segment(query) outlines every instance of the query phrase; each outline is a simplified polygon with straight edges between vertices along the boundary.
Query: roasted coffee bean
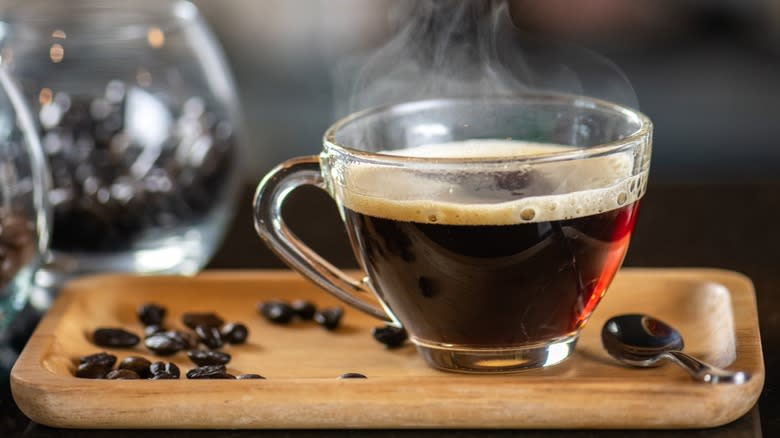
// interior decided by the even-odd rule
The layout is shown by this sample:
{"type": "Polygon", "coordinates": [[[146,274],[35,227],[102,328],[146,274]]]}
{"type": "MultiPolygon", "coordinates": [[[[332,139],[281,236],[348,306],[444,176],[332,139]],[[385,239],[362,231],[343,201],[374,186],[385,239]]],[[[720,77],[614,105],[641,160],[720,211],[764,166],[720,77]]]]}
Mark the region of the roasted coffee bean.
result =
{"type": "Polygon", "coordinates": [[[204,366],[192,369],[187,372],[186,377],[189,379],[230,379],[229,375],[226,371],[225,365],[210,365],[208,366],[204,366]]]}
{"type": "Polygon", "coordinates": [[[150,366],[151,362],[143,357],[129,356],[122,360],[119,365],[117,369],[125,369],[130,370],[136,373],[139,377],[143,378],[147,378],[151,376],[150,366]]]}
{"type": "Polygon", "coordinates": [[[171,114],[177,114],[175,119],[155,119],[151,121],[156,133],[163,135],[159,147],[150,147],[144,136],[139,137],[125,121],[134,120],[140,114],[156,114],[167,109],[171,102],[137,87],[131,92],[131,85],[115,79],[104,86],[105,93],[66,94],[69,90],[58,90],[51,100],[33,110],[39,117],[42,140],[52,175],[53,191],[58,194],[52,202],[53,220],[51,247],[59,251],[83,253],[129,250],[144,232],[204,221],[223,198],[236,160],[237,141],[232,126],[203,99],[197,96],[186,97],[180,108],[171,108],[171,114]]]}
{"type": "Polygon", "coordinates": [[[345,373],[339,376],[338,375],[338,379],[364,379],[368,378],[364,375],[359,373],[349,372],[351,373],[345,373]]]}
{"type": "Polygon", "coordinates": [[[295,312],[290,305],[284,302],[276,300],[260,303],[258,310],[260,314],[270,321],[277,324],[286,324],[290,322],[294,316],[295,312]]]}
{"type": "Polygon", "coordinates": [[[217,349],[222,347],[223,343],[221,335],[219,329],[216,327],[198,326],[194,329],[199,338],[202,343],[211,349],[217,349]]]}
{"type": "Polygon", "coordinates": [[[242,374],[237,376],[236,379],[240,380],[257,379],[264,379],[266,378],[258,374],[247,373],[249,374],[242,374]]]}
{"type": "Polygon", "coordinates": [[[175,376],[171,374],[163,372],[153,375],[151,378],[151,380],[175,379],[179,379],[179,376],[175,376]]]}
{"type": "Polygon", "coordinates": [[[75,373],[75,376],[80,378],[97,379],[103,379],[110,370],[110,367],[97,363],[81,363],[78,367],[75,373]]]}
{"type": "MultiPolygon", "coordinates": [[[[3,208],[0,212],[0,288],[3,288],[16,277],[17,273],[31,261],[35,254],[35,225],[25,217],[15,215],[3,208]]],[[[12,142],[7,145],[12,149],[17,146],[12,142]]]]}
{"type": "Polygon", "coordinates": [[[199,341],[198,337],[193,334],[192,333],[178,330],[171,330],[164,332],[168,337],[174,338],[186,346],[185,349],[194,349],[198,347],[199,341]]]}
{"type": "Polygon", "coordinates": [[[114,366],[118,358],[114,355],[109,354],[105,352],[101,352],[95,354],[84,356],[80,358],[80,364],[96,364],[105,367],[108,371],[114,366]]]}
{"type": "Polygon", "coordinates": [[[161,374],[167,374],[172,376],[178,379],[180,376],[180,370],[177,365],[172,362],[167,363],[159,361],[151,364],[149,368],[150,372],[154,376],[161,374]]]}
{"type": "Polygon", "coordinates": [[[214,327],[221,327],[224,323],[223,319],[214,313],[198,313],[191,312],[182,314],[182,323],[191,329],[195,330],[197,326],[214,327]]]}
{"type": "Polygon", "coordinates": [[[145,337],[149,337],[155,334],[161,333],[167,331],[162,326],[158,325],[149,325],[144,328],[144,333],[145,337]]]}
{"type": "Polygon", "coordinates": [[[119,380],[140,379],[140,376],[135,372],[131,370],[127,369],[116,369],[118,370],[113,370],[108,373],[104,378],[111,380],[119,380]]]}
{"type": "Polygon", "coordinates": [[[225,365],[231,360],[231,356],[228,354],[223,352],[208,350],[192,350],[187,353],[190,360],[198,366],[217,365],[225,365]]]}
{"type": "Polygon", "coordinates": [[[248,331],[247,327],[243,324],[239,323],[229,323],[222,327],[221,334],[223,340],[228,343],[233,344],[243,344],[246,340],[248,336],[248,331]]]}
{"type": "Polygon", "coordinates": [[[342,308],[338,307],[334,307],[321,310],[315,313],[314,320],[323,327],[328,330],[335,330],[339,325],[344,312],[342,308]]]}
{"type": "Polygon", "coordinates": [[[297,317],[303,320],[311,320],[316,312],[316,308],[314,304],[309,301],[299,299],[294,301],[291,306],[297,317]]]}
{"type": "Polygon", "coordinates": [[[386,325],[383,327],[376,327],[372,329],[372,335],[375,340],[383,344],[388,348],[396,348],[401,346],[408,337],[407,333],[404,328],[390,325],[386,325]]]}
{"type": "Polygon", "coordinates": [[[157,355],[166,356],[174,354],[181,350],[188,349],[189,345],[175,336],[169,336],[167,332],[153,335],[145,339],[144,344],[147,348],[157,355]]]}
{"type": "Polygon", "coordinates": [[[146,326],[159,326],[161,325],[166,314],[166,310],[164,307],[151,303],[140,305],[137,311],[137,315],[142,324],[146,326]]]}
{"type": "Polygon", "coordinates": [[[103,347],[124,348],[129,348],[139,344],[140,339],[137,335],[120,328],[98,328],[93,332],[92,339],[95,344],[103,347]]]}
{"type": "Polygon", "coordinates": [[[178,366],[174,363],[171,362],[165,365],[165,372],[172,375],[173,376],[178,379],[180,376],[180,370],[178,366]]]}

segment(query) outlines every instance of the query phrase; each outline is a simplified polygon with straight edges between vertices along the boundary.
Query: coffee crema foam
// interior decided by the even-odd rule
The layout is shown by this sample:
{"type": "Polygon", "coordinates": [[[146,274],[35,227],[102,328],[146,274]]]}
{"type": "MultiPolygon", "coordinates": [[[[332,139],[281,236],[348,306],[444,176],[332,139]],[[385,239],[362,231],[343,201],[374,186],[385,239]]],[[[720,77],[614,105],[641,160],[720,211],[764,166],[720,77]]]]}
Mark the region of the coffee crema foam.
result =
{"type": "MultiPolygon", "coordinates": [[[[602,157],[541,164],[527,165],[508,174],[529,178],[529,185],[554,194],[539,196],[519,196],[496,187],[482,188],[491,195],[487,197],[468,185],[480,179],[485,179],[502,170],[494,166],[488,170],[478,168],[479,164],[467,165],[463,171],[439,176],[418,171],[361,163],[347,169],[337,189],[343,206],[353,211],[371,216],[401,221],[455,225],[506,225],[570,219],[592,215],[616,209],[636,201],[645,193],[646,171],[631,177],[633,161],[628,153],[602,157]],[[467,179],[465,184],[455,181],[467,179]]],[[[552,153],[577,150],[567,146],[507,140],[468,140],[456,142],[424,145],[412,148],[380,152],[391,155],[424,158],[466,158],[531,157],[552,153]]]]}

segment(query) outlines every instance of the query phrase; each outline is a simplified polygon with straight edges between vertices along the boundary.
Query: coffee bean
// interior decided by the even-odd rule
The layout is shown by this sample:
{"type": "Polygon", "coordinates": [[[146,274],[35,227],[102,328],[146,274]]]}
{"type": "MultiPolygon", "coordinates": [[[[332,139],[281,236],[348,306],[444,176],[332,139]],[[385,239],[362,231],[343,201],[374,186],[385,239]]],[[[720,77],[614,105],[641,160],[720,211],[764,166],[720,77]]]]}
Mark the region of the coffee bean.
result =
{"type": "MultiPolygon", "coordinates": [[[[11,214],[4,209],[0,211],[0,286],[5,286],[14,279],[19,271],[26,266],[31,261],[35,254],[35,232],[36,228],[31,221],[24,217],[11,214]]],[[[12,149],[17,146],[12,142],[7,145],[12,149]]]]}
{"type": "Polygon", "coordinates": [[[187,372],[186,377],[189,379],[229,379],[226,369],[224,365],[209,365],[192,369],[187,372]]]}
{"type": "Polygon", "coordinates": [[[223,343],[221,335],[219,329],[216,327],[209,327],[200,325],[195,328],[195,331],[199,338],[202,343],[211,349],[217,349],[222,347],[223,343]]]}
{"type": "MultiPolygon", "coordinates": [[[[138,88],[131,93],[111,91],[83,95],[66,95],[67,90],[58,91],[53,100],[33,110],[39,114],[42,140],[52,173],[53,191],[58,193],[52,205],[54,219],[51,246],[58,251],[83,253],[129,250],[140,236],[149,229],[201,222],[211,212],[223,197],[235,162],[236,137],[230,124],[205,104],[199,106],[200,111],[188,111],[186,102],[173,120],[156,119],[151,122],[156,131],[164,135],[163,142],[157,147],[145,144],[144,137],[128,131],[129,126],[123,121],[136,119],[136,114],[156,113],[169,105],[156,96],[138,88]]],[[[112,83],[130,89],[120,81],[112,79],[104,89],[119,90],[112,83]]],[[[193,96],[184,101],[199,101],[201,97],[193,96]]]]}
{"type": "Polygon", "coordinates": [[[134,372],[139,376],[143,378],[147,378],[151,376],[150,368],[151,362],[143,357],[129,356],[122,360],[119,365],[117,369],[125,369],[130,370],[134,372]]]}
{"type": "Polygon", "coordinates": [[[222,327],[221,334],[224,341],[231,344],[243,344],[246,340],[248,336],[248,331],[247,327],[243,324],[239,323],[229,323],[222,327]]]}
{"type": "Polygon", "coordinates": [[[231,356],[228,354],[223,352],[208,350],[192,350],[187,353],[190,360],[198,366],[217,365],[222,365],[226,364],[231,360],[231,356]]]}
{"type": "Polygon", "coordinates": [[[303,320],[311,320],[316,312],[316,306],[309,301],[299,299],[294,301],[291,305],[292,309],[299,318],[303,320]]]}
{"type": "Polygon", "coordinates": [[[147,325],[144,329],[144,333],[145,337],[149,337],[155,334],[161,333],[167,331],[162,326],[158,325],[147,325]]]}
{"type": "Polygon", "coordinates": [[[166,314],[166,309],[158,305],[151,303],[140,305],[137,311],[138,318],[144,326],[159,326],[161,325],[166,314]]]}
{"type": "Polygon", "coordinates": [[[179,377],[168,373],[163,372],[153,375],[150,380],[161,380],[166,379],[164,380],[171,379],[179,379],[179,377]]]}
{"type": "Polygon", "coordinates": [[[101,352],[95,354],[84,356],[80,358],[80,364],[96,364],[104,367],[109,370],[113,367],[117,360],[117,356],[109,354],[105,352],[101,352]]]}
{"type": "Polygon", "coordinates": [[[351,373],[345,373],[339,376],[338,375],[338,379],[364,379],[368,378],[364,375],[359,373],[349,372],[351,373]]]}
{"type": "Polygon", "coordinates": [[[383,327],[376,327],[372,329],[372,335],[375,340],[383,344],[389,349],[400,347],[408,337],[407,333],[404,328],[390,325],[386,325],[383,327]]]}
{"type": "Polygon", "coordinates": [[[267,301],[260,304],[258,308],[259,313],[268,320],[277,324],[286,324],[290,322],[295,314],[295,312],[289,304],[281,301],[274,300],[272,301],[267,301]]]}
{"type": "Polygon", "coordinates": [[[181,373],[179,367],[175,364],[171,362],[165,365],[165,372],[171,375],[175,378],[179,378],[181,373]]]}
{"type": "Polygon", "coordinates": [[[171,355],[188,348],[190,346],[178,338],[168,335],[168,332],[153,335],[145,339],[144,344],[147,348],[157,355],[164,356],[171,355]]]}
{"type": "Polygon", "coordinates": [[[242,374],[237,376],[236,379],[240,380],[257,379],[264,379],[266,378],[262,376],[257,374],[253,374],[249,373],[250,374],[242,374]]]}
{"type": "Polygon", "coordinates": [[[191,312],[182,314],[182,323],[191,329],[195,330],[197,326],[212,327],[221,327],[224,323],[223,319],[213,313],[193,313],[191,312]]]}
{"type": "Polygon", "coordinates": [[[185,345],[185,349],[194,349],[198,347],[199,341],[198,337],[192,333],[179,330],[171,330],[164,332],[166,336],[173,338],[185,345]]]}
{"type": "Polygon", "coordinates": [[[344,312],[342,308],[338,307],[324,309],[319,311],[314,314],[314,320],[323,327],[328,330],[335,330],[339,325],[344,312]]]}
{"type": "Polygon", "coordinates": [[[110,368],[98,363],[81,363],[78,367],[75,373],[75,376],[80,378],[97,379],[103,379],[110,370],[110,368]]]}
{"type": "Polygon", "coordinates": [[[95,344],[103,347],[124,348],[129,348],[139,344],[140,339],[137,335],[120,328],[98,328],[93,332],[92,339],[95,344]]]}
{"type": "Polygon", "coordinates": [[[106,379],[113,380],[140,379],[140,376],[135,372],[131,370],[127,369],[116,369],[118,370],[113,370],[108,373],[105,377],[106,379]]]}
{"type": "Polygon", "coordinates": [[[177,365],[172,362],[165,363],[165,362],[158,361],[151,364],[149,368],[150,372],[152,376],[156,376],[162,374],[166,374],[171,376],[177,379],[180,377],[180,370],[177,365]]]}

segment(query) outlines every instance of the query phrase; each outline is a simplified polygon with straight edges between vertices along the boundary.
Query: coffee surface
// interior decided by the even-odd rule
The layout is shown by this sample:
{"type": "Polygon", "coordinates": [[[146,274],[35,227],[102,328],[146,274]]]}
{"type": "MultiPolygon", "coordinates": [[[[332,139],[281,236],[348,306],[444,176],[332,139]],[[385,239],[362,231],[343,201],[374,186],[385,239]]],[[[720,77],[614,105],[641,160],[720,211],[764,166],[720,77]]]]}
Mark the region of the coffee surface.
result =
{"type": "Polygon", "coordinates": [[[646,173],[631,176],[633,161],[627,153],[602,157],[529,164],[521,160],[549,158],[562,152],[576,155],[580,150],[566,146],[506,140],[468,140],[443,144],[435,144],[384,152],[389,155],[445,160],[460,159],[471,162],[457,165],[458,171],[435,171],[402,169],[374,164],[361,164],[350,168],[339,189],[341,202],[351,210],[377,217],[410,222],[461,225],[500,225],[561,220],[597,214],[633,203],[643,195],[646,173]],[[477,158],[489,163],[473,162],[477,158]]]}

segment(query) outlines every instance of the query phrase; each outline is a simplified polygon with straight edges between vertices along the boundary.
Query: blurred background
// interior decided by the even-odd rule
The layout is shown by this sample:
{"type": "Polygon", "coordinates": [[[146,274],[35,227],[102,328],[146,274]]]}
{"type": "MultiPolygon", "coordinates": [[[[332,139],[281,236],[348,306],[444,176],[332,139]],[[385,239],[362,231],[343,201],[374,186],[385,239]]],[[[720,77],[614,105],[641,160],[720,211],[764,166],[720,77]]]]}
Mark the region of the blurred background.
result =
{"type": "MultiPolygon", "coordinates": [[[[772,0],[719,0],[704,2],[692,0],[582,0],[575,2],[560,0],[514,0],[509,3],[512,21],[520,33],[564,46],[575,45],[602,55],[623,71],[636,91],[639,108],[654,121],[656,131],[651,182],[752,182],[776,179],[780,172],[780,151],[776,139],[777,103],[780,99],[780,2],[772,0]]],[[[351,79],[342,71],[386,47],[405,25],[398,17],[398,2],[390,0],[233,0],[223,1],[195,0],[223,44],[235,74],[250,133],[250,158],[244,162],[247,180],[256,180],[276,163],[293,156],[318,152],[322,133],[330,123],[349,109],[339,88],[351,79]]]]}

